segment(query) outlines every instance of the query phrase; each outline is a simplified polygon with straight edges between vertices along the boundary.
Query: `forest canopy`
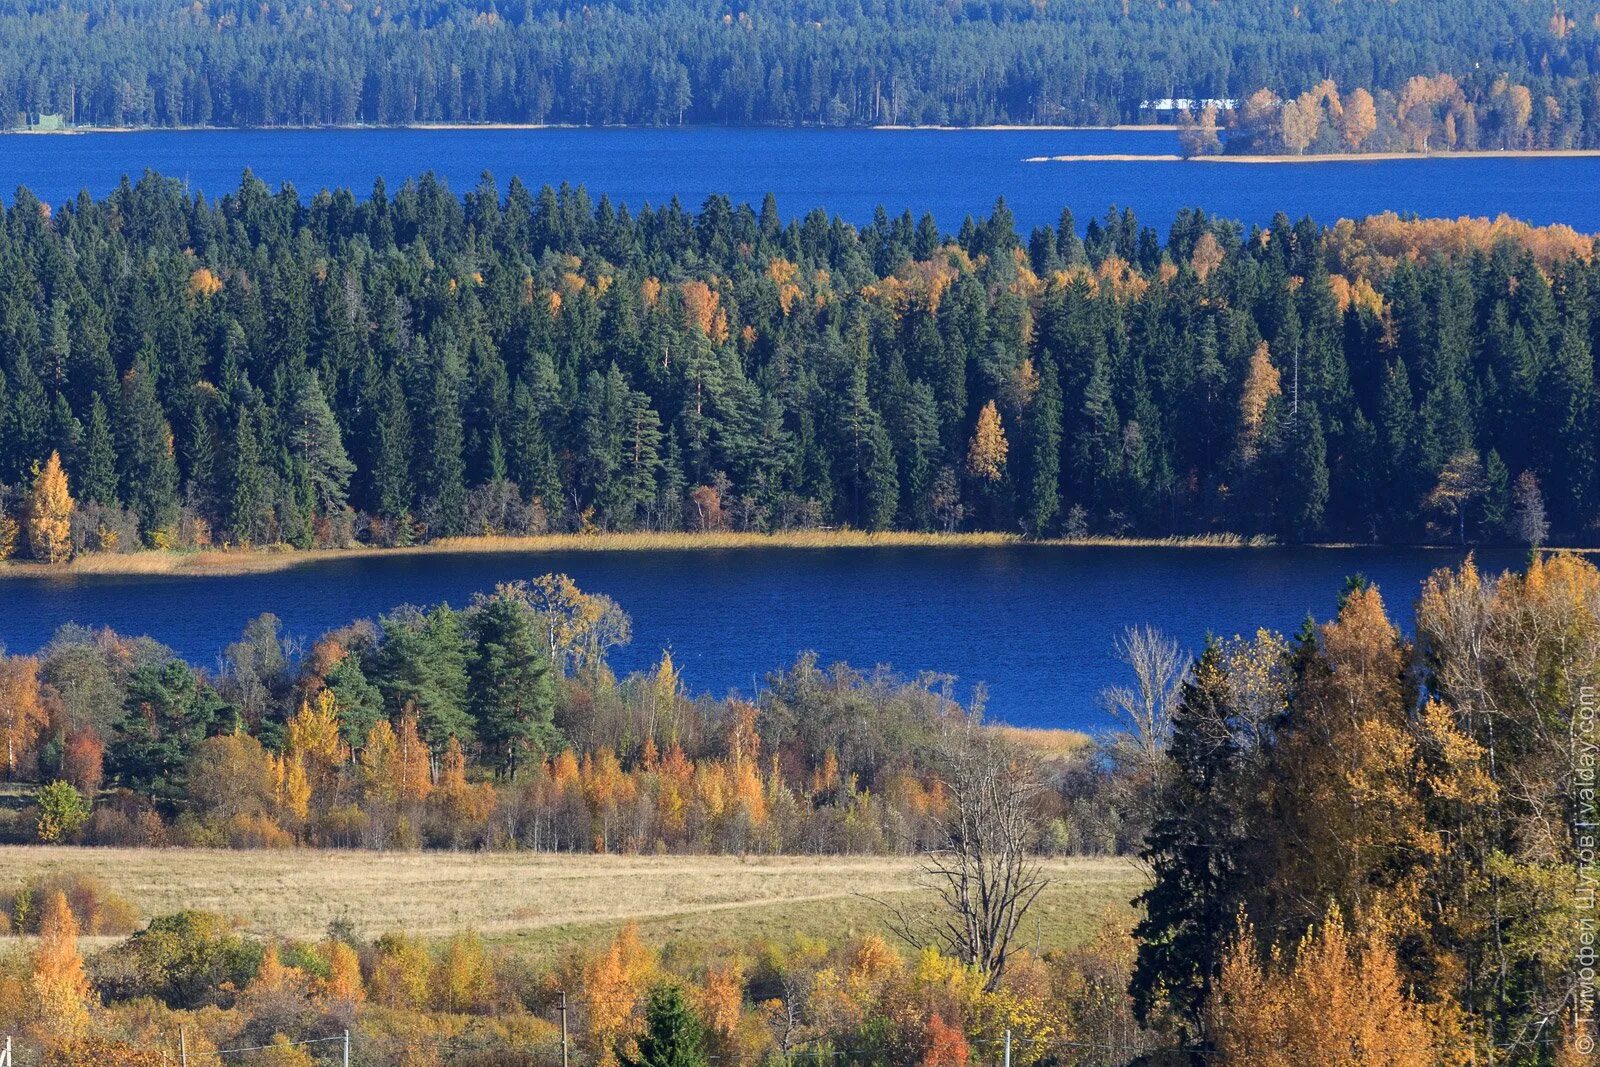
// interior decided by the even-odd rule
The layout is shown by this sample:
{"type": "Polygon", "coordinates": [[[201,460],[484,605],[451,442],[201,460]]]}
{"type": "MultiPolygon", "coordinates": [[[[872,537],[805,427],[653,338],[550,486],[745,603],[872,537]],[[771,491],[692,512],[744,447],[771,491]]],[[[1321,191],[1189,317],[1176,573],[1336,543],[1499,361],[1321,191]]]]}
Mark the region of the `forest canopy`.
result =
{"type": "Polygon", "coordinates": [[[857,227],[819,211],[786,222],[771,197],[757,209],[713,196],[694,214],[674,203],[635,211],[574,189],[497,188],[489,177],[460,199],[430,175],[360,201],[346,189],[305,198],[251,178],[215,202],[152,174],[96,202],[86,196],[53,210],[21,190],[0,227],[0,501],[0,552],[47,561],[143,546],[397,544],[448,536],[644,530],[1000,530],[1047,537],[1232,533],[1301,541],[1592,543],[1596,535],[1595,293],[1600,279],[1586,236],[1504,220],[1414,220],[1385,215],[1324,228],[1308,220],[1252,230],[1185,210],[1164,237],[1125,211],[1019,234],[1005,204],[951,234],[909,214],[857,227]]]}
{"type": "Polygon", "coordinates": [[[1551,6],[1474,0],[1443,4],[1378,0],[1232,0],[1228,3],[998,0],[984,5],[902,0],[864,5],[840,0],[612,2],[580,4],[567,0],[431,3],[409,0],[369,5],[70,0],[9,4],[0,15],[0,122],[10,126],[57,114],[68,123],[110,126],[251,126],[481,122],[601,124],[1103,124],[1154,120],[1146,102],[1180,99],[1242,101],[1261,90],[1292,101],[1327,80],[1349,91],[1415,102],[1411,79],[1448,76],[1488,129],[1504,117],[1542,146],[1575,147],[1598,144],[1595,0],[1551,6]]]}

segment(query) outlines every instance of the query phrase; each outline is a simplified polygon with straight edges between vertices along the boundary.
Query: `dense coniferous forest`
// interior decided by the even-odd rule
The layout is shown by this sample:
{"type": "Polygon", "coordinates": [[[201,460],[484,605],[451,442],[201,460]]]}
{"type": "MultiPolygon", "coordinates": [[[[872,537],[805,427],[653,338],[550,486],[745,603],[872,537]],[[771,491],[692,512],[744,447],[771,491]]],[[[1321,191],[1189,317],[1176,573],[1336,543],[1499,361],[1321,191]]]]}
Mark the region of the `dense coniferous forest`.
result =
{"type": "Polygon", "coordinates": [[[150,176],[97,202],[84,198],[53,211],[20,192],[0,234],[0,479],[7,487],[0,548],[44,559],[143,546],[396,544],[449,535],[650,529],[986,529],[1056,536],[1233,532],[1295,540],[1593,541],[1596,496],[1594,267],[1587,238],[1507,221],[1431,223],[1384,216],[1325,229],[1284,219],[1259,232],[1185,212],[1164,238],[1125,212],[1018,236],[1005,206],[948,236],[930,219],[881,217],[861,230],[819,212],[785,223],[771,200],[757,210],[712,197],[696,216],[674,205],[635,212],[577,191],[482,185],[459,200],[430,177],[374,195],[273,193],[252,177],[217,203],[184,196],[178,183],[150,176]]]}
{"type": "MultiPolygon", "coordinates": [[[[1340,87],[1402,98],[1412,78],[1452,74],[1479,112],[1494,111],[1496,88],[1523,87],[1509,114],[1540,146],[1596,145],[1596,7],[1592,0],[1559,6],[1487,1],[1394,4],[1381,0],[1240,0],[1230,3],[998,2],[956,5],[917,0],[864,5],[826,0],[738,5],[689,0],[660,3],[399,3],[365,6],[73,1],[65,4],[20,3],[0,12],[0,117],[8,124],[57,113],[70,123],[116,126],[378,124],[469,122],[612,124],[860,124],[1111,123],[1149,120],[1140,103],[1168,98],[1243,100],[1260,89],[1291,99],[1329,78],[1340,87]]],[[[1404,115],[1380,101],[1379,115],[1404,115]]]]}

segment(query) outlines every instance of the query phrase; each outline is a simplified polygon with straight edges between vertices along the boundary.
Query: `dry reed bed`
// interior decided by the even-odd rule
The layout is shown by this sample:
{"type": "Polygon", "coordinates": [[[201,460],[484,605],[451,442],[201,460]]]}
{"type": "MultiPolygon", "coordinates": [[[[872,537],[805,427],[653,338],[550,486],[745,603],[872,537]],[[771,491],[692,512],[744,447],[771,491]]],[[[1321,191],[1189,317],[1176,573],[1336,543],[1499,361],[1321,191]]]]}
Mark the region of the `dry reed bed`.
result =
{"type": "Polygon", "coordinates": [[[1272,539],[1223,533],[1180,537],[1148,538],[1093,537],[1029,541],[1016,534],[989,532],[957,533],[894,532],[876,533],[847,530],[811,530],[770,534],[725,532],[688,533],[654,532],[458,537],[407,547],[297,550],[281,546],[253,549],[181,551],[148,550],[128,553],[93,553],[58,566],[19,561],[0,564],[0,577],[103,575],[231,576],[276,572],[311,563],[381,557],[605,551],[690,551],[756,549],[892,548],[901,547],[974,548],[1029,544],[1072,547],[1172,547],[1239,548],[1269,546],[1272,539]]]}

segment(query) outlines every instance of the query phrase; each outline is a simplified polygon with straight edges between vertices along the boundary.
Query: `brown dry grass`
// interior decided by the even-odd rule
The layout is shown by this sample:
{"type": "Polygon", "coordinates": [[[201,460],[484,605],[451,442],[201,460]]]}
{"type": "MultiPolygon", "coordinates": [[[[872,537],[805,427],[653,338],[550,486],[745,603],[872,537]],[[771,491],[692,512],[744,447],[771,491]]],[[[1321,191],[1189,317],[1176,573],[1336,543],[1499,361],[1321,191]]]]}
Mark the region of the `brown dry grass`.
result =
{"type": "MultiPolygon", "coordinates": [[[[15,846],[0,848],[1,883],[17,882],[47,871],[91,871],[148,917],[192,907],[227,914],[258,935],[318,937],[335,918],[348,917],[365,936],[398,929],[436,936],[468,928],[541,957],[608,938],[627,921],[637,921],[647,941],[679,939],[738,942],[762,935],[780,937],[796,932],[833,939],[886,930],[883,898],[916,903],[916,860],[884,857],[647,857],[497,853],[384,853],[329,851],[212,851],[15,846]]],[[[1139,871],[1124,860],[1048,860],[1051,886],[1041,899],[1026,932],[1046,948],[1080,941],[1107,911],[1124,908],[1143,884],[1139,871]]]]}
{"type": "Polygon", "coordinates": [[[545,553],[591,551],[692,551],[758,548],[809,549],[906,547],[966,548],[1032,544],[1085,547],[1265,547],[1272,540],[1226,533],[1179,537],[1139,538],[1092,537],[1028,542],[1019,535],[993,532],[943,533],[911,532],[872,533],[852,530],[803,530],[770,534],[727,532],[650,532],[461,537],[405,547],[296,550],[281,546],[254,549],[105,553],[87,554],[66,564],[50,565],[21,561],[0,563],[0,577],[112,575],[230,576],[274,572],[309,563],[397,555],[440,556],[503,553],[545,553]]]}
{"type": "Polygon", "coordinates": [[[1047,761],[1057,761],[1070,759],[1082,753],[1093,742],[1089,735],[1080,731],[1056,728],[1039,728],[1019,727],[996,723],[988,726],[991,731],[1047,761]]]}

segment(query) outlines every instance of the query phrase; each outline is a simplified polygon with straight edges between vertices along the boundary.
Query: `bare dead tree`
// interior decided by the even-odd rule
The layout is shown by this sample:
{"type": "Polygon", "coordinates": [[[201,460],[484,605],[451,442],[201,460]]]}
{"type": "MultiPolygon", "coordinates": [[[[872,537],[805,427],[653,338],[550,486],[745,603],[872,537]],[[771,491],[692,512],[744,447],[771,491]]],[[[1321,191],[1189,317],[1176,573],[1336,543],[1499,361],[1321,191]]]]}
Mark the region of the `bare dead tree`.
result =
{"type": "Polygon", "coordinates": [[[1172,717],[1181,697],[1182,686],[1191,669],[1191,660],[1176,641],[1153,627],[1129,627],[1114,642],[1115,657],[1129,668],[1133,684],[1108,687],[1102,694],[1102,701],[1114,719],[1124,724],[1124,728],[1113,736],[1106,748],[1119,770],[1114,796],[1134,832],[1141,835],[1154,817],[1155,798],[1166,766],[1166,751],[1171,739],[1172,717]]]}
{"type": "Polygon", "coordinates": [[[1114,642],[1114,655],[1132,671],[1133,686],[1112,686],[1104,691],[1103,700],[1113,715],[1129,724],[1132,741],[1139,751],[1141,762],[1150,767],[1158,766],[1170,740],[1172,715],[1190,667],[1190,658],[1181,650],[1177,641],[1149,626],[1128,627],[1114,642]]]}
{"type": "Polygon", "coordinates": [[[975,726],[953,736],[945,754],[944,782],[950,798],[943,843],[925,854],[920,881],[937,896],[941,906],[934,915],[912,915],[891,906],[891,927],[907,942],[918,947],[931,943],[978,970],[990,991],[1000,984],[1023,918],[1048,882],[1033,848],[1036,832],[1033,811],[1040,785],[1035,768],[1013,746],[975,726]]]}

